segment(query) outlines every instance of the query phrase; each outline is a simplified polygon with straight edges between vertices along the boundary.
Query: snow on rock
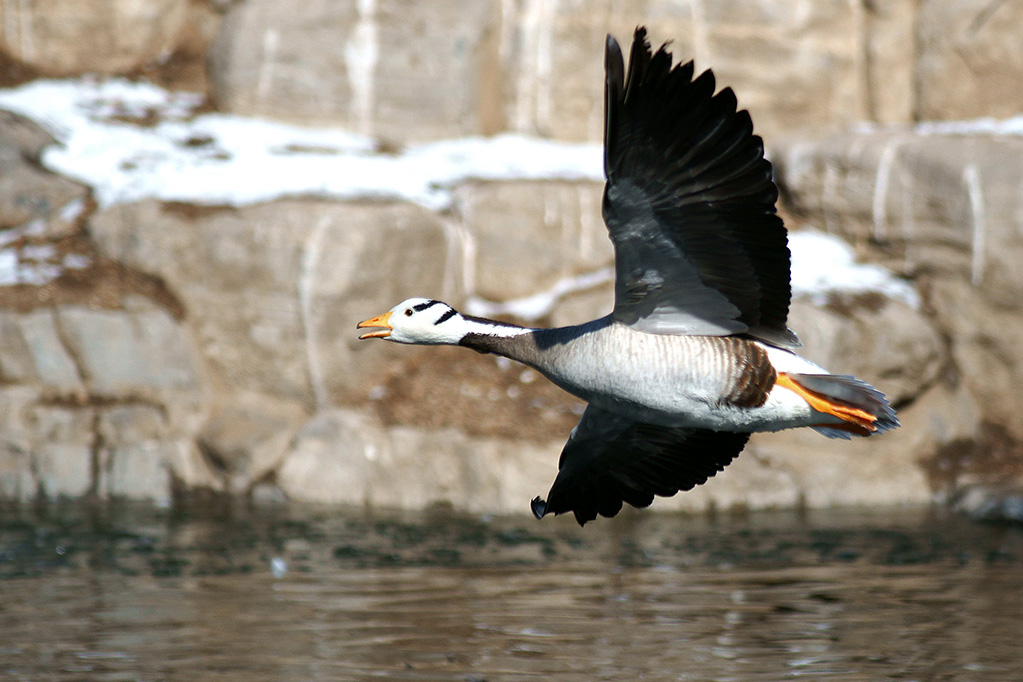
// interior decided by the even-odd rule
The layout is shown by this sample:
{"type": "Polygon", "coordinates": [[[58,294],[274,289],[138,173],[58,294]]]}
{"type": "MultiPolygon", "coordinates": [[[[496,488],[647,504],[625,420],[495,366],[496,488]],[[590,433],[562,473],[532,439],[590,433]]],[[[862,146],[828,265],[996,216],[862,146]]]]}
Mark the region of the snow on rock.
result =
{"type": "MultiPolygon", "coordinates": [[[[920,135],[935,136],[984,135],[1018,137],[1023,136],[1023,114],[1003,119],[984,117],[974,119],[958,120],[928,121],[919,122],[912,127],[913,132],[920,135]]],[[[855,131],[864,134],[869,134],[899,130],[899,126],[866,122],[862,122],[853,127],[855,131]]]]}
{"type": "MultiPolygon", "coordinates": [[[[336,129],[303,128],[270,121],[199,111],[204,102],[197,93],[170,92],[152,84],[115,79],[38,80],[14,89],[0,90],[0,106],[30,118],[48,130],[59,142],[45,150],[41,161],[51,170],[91,186],[101,207],[151,198],[211,205],[243,206],[289,196],[404,199],[439,210],[451,204],[450,190],[465,179],[556,179],[601,181],[603,153],[599,145],[565,143],[515,135],[454,139],[413,146],[395,154],[378,153],[371,138],[336,129]]],[[[815,232],[796,232],[789,237],[793,256],[793,293],[817,296],[836,291],[878,291],[916,305],[917,297],[911,286],[879,266],[855,264],[851,249],[838,238],[815,232]]],[[[610,272],[601,270],[521,300],[499,303],[477,300],[471,302],[476,313],[514,313],[527,318],[541,316],[563,295],[610,280],[610,272]]],[[[52,278],[55,264],[9,250],[0,252],[0,284],[42,281],[52,278]]],[[[82,210],[76,203],[66,208],[70,212],[82,210]]],[[[1023,129],[1023,123],[1001,126],[1023,129]]],[[[991,129],[991,123],[976,124],[991,129]]]]}
{"type": "Polygon", "coordinates": [[[48,130],[61,143],[45,150],[42,161],[50,169],[91,186],[101,207],[149,198],[212,205],[246,205],[288,196],[313,195],[336,198],[377,197],[408,199],[436,210],[450,203],[450,187],[465,179],[599,179],[603,170],[599,146],[562,143],[511,135],[451,140],[410,147],[395,155],[374,153],[373,139],[334,129],[314,129],[237,116],[197,112],[203,100],[195,93],[171,93],[154,85],[117,80],[39,80],[14,89],[0,90],[0,106],[32,119],[48,130]]]}
{"type": "Polygon", "coordinates": [[[11,286],[21,284],[40,286],[57,279],[67,270],[82,269],[89,267],[93,261],[86,256],[72,253],[60,255],[52,244],[41,244],[37,245],[26,245],[19,248],[13,247],[0,248],[0,286],[11,286]]]}
{"type": "Polygon", "coordinates": [[[820,303],[828,294],[878,292],[916,308],[920,305],[919,295],[912,285],[879,265],[855,263],[855,255],[850,245],[839,237],[816,231],[799,231],[789,233],[789,246],[792,256],[792,293],[796,296],[807,296],[820,303]]]}
{"type": "Polygon", "coordinates": [[[563,297],[570,294],[591,289],[614,280],[614,268],[604,268],[597,271],[559,280],[549,289],[526,297],[500,302],[493,302],[476,296],[470,297],[466,304],[466,312],[472,315],[487,317],[502,315],[511,315],[525,321],[535,321],[549,314],[563,297]]]}

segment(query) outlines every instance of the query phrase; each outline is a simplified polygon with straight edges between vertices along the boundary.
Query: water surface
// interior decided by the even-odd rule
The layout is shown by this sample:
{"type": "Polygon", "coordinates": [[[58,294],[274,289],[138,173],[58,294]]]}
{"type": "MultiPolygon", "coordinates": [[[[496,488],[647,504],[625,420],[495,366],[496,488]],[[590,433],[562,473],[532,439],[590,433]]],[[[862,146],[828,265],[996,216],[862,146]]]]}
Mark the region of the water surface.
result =
{"type": "Polygon", "coordinates": [[[984,525],[926,510],[858,512],[763,513],[712,519],[642,511],[578,528],[570,519],[482,518],[444,514],[376,514],[303,509],[164,511],[136,507],[0,509],[0,679],[72,681],[447,680],[461,681],[578,680],[1022,680],[1023,676],[1023,531],[1019,527],[984,525]]]}

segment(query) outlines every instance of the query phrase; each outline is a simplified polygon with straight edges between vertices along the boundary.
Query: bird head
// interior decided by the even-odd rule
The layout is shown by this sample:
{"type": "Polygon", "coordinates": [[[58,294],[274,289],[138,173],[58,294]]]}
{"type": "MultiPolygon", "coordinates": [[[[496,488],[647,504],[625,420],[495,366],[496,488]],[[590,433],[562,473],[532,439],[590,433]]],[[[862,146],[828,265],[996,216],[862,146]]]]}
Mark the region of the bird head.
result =
{"type": "Polygon", "coordinates": [[[397,305],[385,313],[358,323],[357,328],[376,328],[376,330],[362,334],[359,339],[380,338],[400,343],[432,345],[447,344],[457,344],[467,332],[463,316],[446,303],[426,298],[410,298],[397,305]]]}

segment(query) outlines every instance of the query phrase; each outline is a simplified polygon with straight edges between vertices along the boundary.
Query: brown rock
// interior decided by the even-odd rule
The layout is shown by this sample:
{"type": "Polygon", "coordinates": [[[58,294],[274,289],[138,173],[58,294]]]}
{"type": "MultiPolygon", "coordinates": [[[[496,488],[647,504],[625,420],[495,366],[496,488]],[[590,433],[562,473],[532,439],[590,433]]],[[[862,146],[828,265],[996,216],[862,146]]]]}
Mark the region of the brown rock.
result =
{"type": "Polygon", "coordinates": [[[227,395],[218,395],[208,414],[203,426],[197,435],[196,442],[211,470],[222,482],[222,489],[238,494],[246,493],[255,484],[279,467],[288,452],[298,428],[307,420],[308,414],[300,403],[276,399],[272,396],[234,392],[227,395]]]}
{"type": "Polygon", "coordinates": [[[30,422],[30,407],[38,398],[37,391],[33,387],[22,385],[10,385],[0,383],[0,466],[0,499],[25,501],[33,498],[38,493],[38,485],[33,475],[33,440],[31,434],[33,426],[30,422]]]}
{"type": "Polygon", "coordinates": [[[601,216],[602,183],[509,181],[505,182],[475,182],[458,187],[455,202],[471,241],[474,258],[471,279],[466,285],[472,293],[492,301],[505,301],[534,294],[554,286],[556,282],[611,265],[614,253],[601,216]]]}
{"type": "Polygon", "coordinates": [[[99,479],[94,483],[96,493],[105,498],[113,497],[150,500],[163,504],[169,503],[173,489],[173,481],[181,467],[177,461],[191,446],[191,434],[183,433],[180,424],[169,422],[160,406],[137,403],[110,406],[99,411],[96,425],[96,473],[99,479]]]}
{"type": "Polygon", "coordinates": [[[967,119],[988,116],[1001,118],[1017,115],[1023,108],[1023,45],[1019,38],[1023,31],[1023,6],[1014,2],[991,2],[987,0],[965,0],[954,2],[943,0],[926,0],[919,5],[917,22],[916,109],[914,113],[917,120],[944,120],[967,119]]]}
{"type": "Polygon", "coordinates": [[[742,2],[696,3],[680,12],[677,3],[649,0],[624,9],[609,2],[569,3],[505,3],[499,11],[495,4],[452,0],[427,5],[398,0],[358,3],[304,2],[298,7],[262,0],[231,5],[213,48],[210,61],[215,99],[226,110],[304,123],[333,124],[400,143],[469,134],[487,134],[508,130],[569,140],[599,140],[603,132],[603,41],[608,30],[627,46],[636,25],[649,24],[655,45],[670,39],[676,60],[696,59],[699,69],[714,68],[720,84],[734,88],[742,106],[751,110],[759,132],[771,137],[779,131],[844,125],[859,120],[908,121],[912,106],[914,1],[904,0],[875,7],[836,3],[742,2]]]}
{"type": "Polygon", "coordinates": [[[867,118],[888,121],[908,121],[911,107],[913,0],[901,0],[878,7],[836,3],[794,3],[789,1],[690,3],[680,9],[678,3],[650,0],[622,7],[610,2],[514,5],[501,27],[505,119],[512,130],[574,140],[599,140],[602,133],[604,35],[609,31],[627,48],[636,25],[648,25],[653,46],[669,40],[676,61],[695,59],[698,70],[713,69],[720,87],[731,86],[736,93],[741,107],[750,109],[758,132],[768,138],[787,130],[840,126],[867,118]]]}
{"type": "Polygon", "coordinates": [[[566,438],[576,424],[584,406],[582,402],[558,388],[533,369],[503,358],[475,353],[465,348],[430,348],[422,353],[408,354],[388,366],[378,385],[371,392],[370,406],[387,426],[407,425],[430,429],[456,429],[470,436],[494,437],[541,442],[566,438]]]}
{"type": "MultiPolygon", "coordinates": [[[[54,138],[37,124],[22,116],[8,111],[0,111],[0,157],[4,164],[11,164],[31,160],[38,160],[44,148],[54,143],[54,138]]],[[[10,166],[5,165],[5,171],[10,172],[10,166]]]]}
{"type": "Polygon", "coordinates": [[[0,372],[5,382],[24,384],[34,384],[61,395],[84,395],[85,389],[77,363],[62,340],[55,313],[52,309],[42,309],[23,314],[0,311],[0,340],[3,350],[0,354],[0,372]]]}
{"type": "Polygon", "coordinates": [[[951,353],[958,379],[971,393],[979,403],[983,421],[1004,428],[1011,437],[1023,442],[1023,427],[1015,407],[1023,397],[1023,369],[1018,360],[1023,354],[1023,323],[1018,306],[1009,308],[992,301],[984,289],[948,278],[934,278],[929,285],[935,318],[951,339],[951,353]]]}
{"type": "Polygon", "coordinates": [[[377,420],[361,411],[339,409],[325,411],[315,416],[297,436],[293,451],[277,473],[278,483],[290,499],[309,502],[365,505],[419,510],[438,503],[474,513],[525,512],[530,498],[546,492],[554,478],[560,443],[539,444],[496,438],[472,438],[453,428],[427,430],[405,426],[383,427],[377,420]]]}
{"type": "MultiPolygon", "coordinates": [[[[455,428],[424,429],[412,426],[385,426],[364,411],[338,409],[321,412],[299,432],[291,452],[276,474],[276,480],[290,500],[419,509],[442,502],[462,511],[524,513],[528,500],[547,491],[557,472],[557,458],[564,441],[533,442],[482,436],[469,436],[455,428]]],[[[929,390],[901,412],[903,428],[878,437],[848,441],[830,440],[808,429],[755,435],[746,450],[726,470],[692,491],[656,501],[656,510],[761,509],[805,505],[817,508],[839,505],[922,504],[930,501],[935,491],[925,464],[929,457],[949,444],[974,437],[978,427],[976,406],[966,392],[939,385],[929,390]]]]}
{"type": "MultiPolygon", "coordinates": [[[[862,12],[864,33],[862,65],[865,71],[865,119],[881,123],[904,123],[914,120],[915,89],[916,43],[914,34],[919,3],[915,0],[900,0],[894,1],[861,3],[861,9],[854,8],[853,13],[862,12]]],[[[796,130],[795,121],[790,121],[790,129],[796,130]]]]}
{"type": "Polygon", "coordinates": [[[979,407],[967,392],[940,385],[931,389],[900,411],[901,428],[879,436],[849,440],[829,440],[809,429],[802,429],[755,435],[740,460],[751,456],[769,470],[787,473],[789,479],[788,486],[794,498],[811,507],[846,505],[923,504],[933,500],[934,490],[923,462],[941,447],[962,438],[971,438],[978,432],[979,407]]]}
{"type": "Polygon", "coordinates": [[[1023,171],[1023,140],[1016,136],[927,132],[892,129],[869,133],[840,135],[816,141],[781,141],[774,156],[777,175],[785,193],[787,208],[796,214],[798,221],[841,234],[864,247],[871,242],[884,248],[871,252],[896,270],[911,273],[918,270],[967,279],[1007,301],[1020,286],[1019,269],[1014,266],[1017,250],[1014,225],[1023,202],[1016,188],[1016,180],[1023,171]]]}
{"type": "Polygon", "coordinates": [[[861,245],[861,251],[899,271],[913,275],[923,296],[923,310],[947,341],[953,369],[979,405],[980,419],[1006,427],[1016,438],[1023,437],[1023,430],[1011,407],[1023,399],[1023,372],[1015,358],[1023,357],[1023,323],[1020,318],[1018,293],[1023,287],[1023,244],[1018,237],[1018,218],[1023,208],[1017,180],[1023,172],[1023,141],[1019,137],[933,133],[884,132],[841,136],[815,143],[794,143],[780,157],[778,176],[797,219],[844,235],[861,245]]]}
{"type": "Polygon", "coordinates": [[[6,27],[0,35],[0,49],[21,62],[43,73],[62,76],[86,73],[124,73],[173,52],[189,14],[189,0],[153,0],[141,3],[130,0],[77,0],[69,3],[58,0],[34,0],[29,3],[3,3],[0,7],[0,24],[6,27]]]}
{"type": "Polygon", "coordinates": [[[339,3],[322,1],[284,4],[270,0],[255,0],[230,6],[210,55],[214,99],[227,111],[294,122],[338,125],[361,133],[403,142],[489,132],[485,119],[490,90],[498,81],[484,70],[492,59],[489,39],[497,12],[494,4],[462,0],[425,3],[390,0],[339,3]]]}
{"type": "Polygon", "coordinates": [[[301,401],[310,407],[349,402],[380,372],[396,350],[388,344],[358,343],[355,323],[386,310],[410,295],[460,299],[455,238],[437,216],[413,205],[394,203],[334,203],[311,200],[287,200],[244,208],[187,212],[153,202],[111,208],[97,215],[90,227],[102,254],[155,274],[176,294],[187,311],[186,322],[202,356],[211,384],[301,401]]]}
{"type": "Polygon", "coordinates": [[[79,230],[79,219],[87,209],[88,191],[85,187],[66,178],[47,172],[40,167],[38,159],[44,147],[53,143],[53,138],[35,124],[15,114],[0,111],[0,235],[5,241],[29,238],[40,239],[53,239],[67,236],[79,230]]]}
{"type": "MultiPolygon", "coordinates": [[[[382,138],[384,148],[410,141],[512,130],[575,141],[601,137],[604,33],[609,29],[627,46],[634,25],[649,24],[654,45],[672,38],[675,57],[715,70],[720,86],[731,86],[770,143],[794,226],[809,224],[849,238],[861,254],[913,279],[924,299],[920,310],[879,296],[832,296],[822,308],[796,299],[790,322],[805,342],[805,355],[836,372],[853,373],[875,384],[898,403],[904,427],[879,438],[832,442],[808,430],[756,435],[740,459],[704,487],[657,504],[659,509],[924,502],[938,491],[991,484],[966,461],[997,450],[1009,462],[1023,438],[1013,407],[1023,398],[1023,325],[1020,321],[1023,139],[900,128],[787,143],[776,134],[855,122],[1012,115],[1020,111],[1020,10],[1011,3],[896,0],[888,3],[700,2],[580,3],[368,2],[284,4],[263,0],[217,4],[223,26],[206,3],[162,0],[141,10],[120,0],[71,4],[46,1],[0,7],[6,31],[0,47],[21,73],[135,72],[178,83],[202,81],[194,71],[215,28],[218,37],[210,59],[216,104],[227,110],[301,122],[337,125],[382,138]],[[949,483],[934,474],[939,463],[963,474],[949,483]]],[[[0,113],[0,238],[18,245],[49,245],[94,259],[89,266],[45,286],[5,287],[0,306],[0,495],[120,495],[165,500],[171,489],[206,488],[244,494],[263,484],[298,500],[408,507],[444,502],[471,511],[524,511],[526,500],[547,490],[579,405],[526,368],[455,349],[415,349],[357,340],[353,324],[416,294],[463,304],[469,294],[499,303],[550,291],[566,280],[607,267],[612,253],[600,217],[600,183],[470,182],[455,190],[454,210],[439,215],[410,204],[289,199],[238,209],[145,202],[93,212],[86,188],[42,171],[36,161],[50,137],[22,119],[0,113]]],[[[607,283],[565,296],[541,322],[555,325],[586,321],[611,309],[607,283]]]]}
{"type": "Polygon", "coordinates": [[[30,445],[31,475],[36,488],[28,493],[34,496],[37,492],[49,498],[65,496],[78,497],[94,491],[95,479],[93,472],[96,441],[94,427],[95,415],[93,409],[67,409],[61,405],[36,405],[29,406],[25,419],[30,445]]]}
{"type": "Polygon", "coordinates": [[[199,386],[188,341],[180,324],[164,310],[139,297],[131,297],[131,309],[124,311],[92,310],[75,306],[61,306],[57,312],[60,332],[67,345],[67,349],[76,360],[90,394],[96,396],[153,396],[165,391],[187,393],[196,391],[199,386]]]}
{"type": "MultiPolygon", "coordinates": [[[[315,503],[365,505],[371,498],[370,493],[374,463],[382,454],[386,441],[382,428],[363,412],[344,409],[331,409],[320,412],[307,422],[297,435],[287,458],[276,472],[276,481],[289,499],[315,503]]],[[[390,483],[398,487],[406,483],[393,476],[390,483]]]]}
{"type": "Polygon", "coordinates": [[[826,305],[818,306],[803,298],[795,298],[790,311],[789,326],[797,332],[804,346],[798,352],[808,359],[835,373],[852,374],[875,385],[894,403],[901,404],[911,401],[936,382],[949,359],[940,333],[931,321],[919,311],[904,303],[876,294],[834,295],[826,305]]]}

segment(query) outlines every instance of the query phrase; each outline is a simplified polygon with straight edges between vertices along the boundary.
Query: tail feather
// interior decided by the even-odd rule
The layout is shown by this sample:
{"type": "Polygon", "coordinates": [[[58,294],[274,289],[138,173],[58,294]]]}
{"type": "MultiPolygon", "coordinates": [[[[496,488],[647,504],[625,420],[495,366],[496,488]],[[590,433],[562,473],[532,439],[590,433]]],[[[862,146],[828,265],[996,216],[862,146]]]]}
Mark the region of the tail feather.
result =
{"type": "Polygon", "coordinates": [[[815,410],[840,418],[843,423],[814,425],[815,430],[831,438],[849,438],[850,434],[864,436],[881,433],[897,428],[900,424],[895,412],[883,394],[868,383],[848,375],[781,373],[778,382],[803,396],[815,410]]]}

